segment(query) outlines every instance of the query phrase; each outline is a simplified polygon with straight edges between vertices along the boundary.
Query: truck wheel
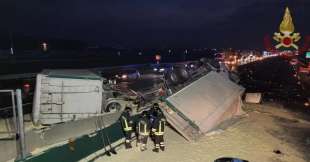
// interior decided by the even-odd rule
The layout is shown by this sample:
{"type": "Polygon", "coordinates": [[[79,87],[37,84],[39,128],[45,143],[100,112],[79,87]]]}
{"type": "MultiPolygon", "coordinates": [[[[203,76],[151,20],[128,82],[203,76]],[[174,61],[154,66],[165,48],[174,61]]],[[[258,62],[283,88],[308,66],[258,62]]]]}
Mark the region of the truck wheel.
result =
{"type": "Polygon", "coordinates": [[[178,77],[175,73],[171,71],[171,72],[168,73],[167,76],[166,75],[168,81],[175,85],[177,85],[178,84],[180,79],[178,77]]]}
{"type": "Polygon", "coordinates": [[[179,67],[175,69],[175,71],[178,76],[181,80],[183,82],[187,81],[190,77],[190,75],[186,68],[180,67],[179,67]]]}
{"type": "Polygon", "coordinates": [[[113,103],[109,103],[105,109],[104,111],[107,112],[119,112],[120,111],[122,106],[120,105],[122,104],[115,102],[111,102],[113,103]]]}

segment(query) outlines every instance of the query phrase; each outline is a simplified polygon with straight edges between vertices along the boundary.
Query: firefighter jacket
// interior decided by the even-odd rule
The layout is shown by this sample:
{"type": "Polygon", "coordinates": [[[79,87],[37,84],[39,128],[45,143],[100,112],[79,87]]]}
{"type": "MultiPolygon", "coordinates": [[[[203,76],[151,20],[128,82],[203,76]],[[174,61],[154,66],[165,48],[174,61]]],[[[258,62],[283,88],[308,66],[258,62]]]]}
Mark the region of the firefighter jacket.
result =
{"type": "Polygon", "coordinates": [[[161,118],[157,118],[154,122],[152,129],[152,131],[154,134],[155,135],[163,135],[165,130],[165,125],[166,119],[163,117],[159,117],[161,118]]]}
{"type": "Polygon", "coordinates": [[[137,130],[139,135],[149,135],[150,131],[150,123],[147,117],[142,117],[138,122],[137,126],[137,130]]]}
{"type": "Polygon", "coordinates": [[[120,118],[121,124],[123,128],[123,129],[125,132],[130,131],[132,131],[133,121],[133,120],[129,113],[128,112],[124,112],[121,116],[120,118]]]}

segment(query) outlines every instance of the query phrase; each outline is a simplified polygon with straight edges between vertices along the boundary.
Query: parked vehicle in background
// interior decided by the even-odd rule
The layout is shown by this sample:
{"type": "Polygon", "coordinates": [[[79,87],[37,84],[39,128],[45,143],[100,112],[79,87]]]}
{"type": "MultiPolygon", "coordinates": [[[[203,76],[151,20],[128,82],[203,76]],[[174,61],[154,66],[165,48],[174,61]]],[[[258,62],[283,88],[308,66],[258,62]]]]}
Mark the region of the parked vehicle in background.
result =
{"type": "Polygon", "coordinates": [[[167,64],[162,63],[158,64],[152,64],[151,67],[153,71],[154,72],[158,74],[163,74],[170,70],[171,70],[172,66],[172,64],[167,64]]]}
{"type": "Polygon", "coordinates": [[[114,79],[118,81],[133,81],[139,79],[141,76],[140,72],[136,69],[132,69],[128,68],[130,69],[123,69],[111,70],[103,71],[101,72],[101,76],[106,78],[110,80],[114,80],[114,79]]]}

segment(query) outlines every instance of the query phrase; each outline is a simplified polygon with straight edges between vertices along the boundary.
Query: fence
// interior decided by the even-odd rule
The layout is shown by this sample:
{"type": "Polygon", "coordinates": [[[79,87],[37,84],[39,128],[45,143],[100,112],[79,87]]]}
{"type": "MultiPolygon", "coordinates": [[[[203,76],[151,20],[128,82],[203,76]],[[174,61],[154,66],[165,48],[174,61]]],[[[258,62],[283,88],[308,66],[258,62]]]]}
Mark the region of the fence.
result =
{"type": "Polygon", "coordinates": [[[0,157],[0,161],[4,161],[16,158],[18,159],[22,159],[26,157],[26,149],[24,129],[24,122],[23,117],[22,102],[21,91],[22,90],[18,89],[16,91],[12,90],[0,90],[0,93],[6,95],[10,95],[11,105],[4,107],[1,108],[1,104],[0,107],[1,114],[0,123],[0,130],[1,128],[0,135],[0,152],[1,156],[0,157]]]}

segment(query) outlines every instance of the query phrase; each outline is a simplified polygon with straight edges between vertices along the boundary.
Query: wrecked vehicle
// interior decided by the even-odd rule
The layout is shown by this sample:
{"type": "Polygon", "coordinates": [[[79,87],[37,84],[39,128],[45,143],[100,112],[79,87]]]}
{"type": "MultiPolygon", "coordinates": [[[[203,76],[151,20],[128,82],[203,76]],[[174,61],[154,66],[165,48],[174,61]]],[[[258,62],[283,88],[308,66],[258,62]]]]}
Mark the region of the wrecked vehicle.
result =
{"type": "Polygon", "coordinates": [[[130,97],[112,89],[104,79],[93,72],[86,70],[44,70],[43,72],[37,75],[33,106],[33,122],[38,125],[38,124],[47,125],[83,119],[103,114],[117,111],[118,112],[122,111],[126,106],[135,107],[134,101],[135,97],[133,96],[130,97]]]}
{"type": "MultiPolygon", "coordinates": [[[[27,142],[27,147],[26,152],[33,152],[38,148],[45,148],[57,149],[57,147],[50,146],[60,142],[65,148],[69,140],[68,146],[73,139],[79,141],[84,140],[88,142],[95,141],[100,138],[99,132],[102,130],[109,132],[112,145],[118,145],[122,142],[123,135],[118,120],[122,112],[127,105],[133,108],[133,114],[138,115],[141,111],[146,110],[155,102],[158,102],[166,117],[169,124],[189,141],[196,141],[207,132],[212,130],[221,122],[241,113],[241,104],[240,95],[243,91],[243,88],[224,76],[228,73],[221,70],[208,63],[208,60],[204,61],[201,60],[194,63],[181,63],[171,64],[172,68],[166,68],[164,74],[160,74],[155,84],[151,85],[150,88],[137,91],[130,90],[130,87],[122,87],[122,83],[116,84],[111,83],[96,73],[89,70],[45,70],[37,75],[34,97],[32,119],[33,125],[27,122],[25,132],[25,139],[27,142]],[[98,120],[102,120],[104,124],[103,128],[95,125],[98,120]],[[188,68],[185,64],[193,67],[188,68]]],[[[94,146],[92,153],[103,148],[102,146],[98,147],[94,144],[89,144],[94,146]]],[[[84,147],[80,147],[80,151],[86,151],[83,156],[90,154],[84,147]]],[[[6,151],[8,152],[16,148],[10,147],[6,151]]],[[[11,154],[7,157],[12,157],[15,155],[11,154]]]]}

